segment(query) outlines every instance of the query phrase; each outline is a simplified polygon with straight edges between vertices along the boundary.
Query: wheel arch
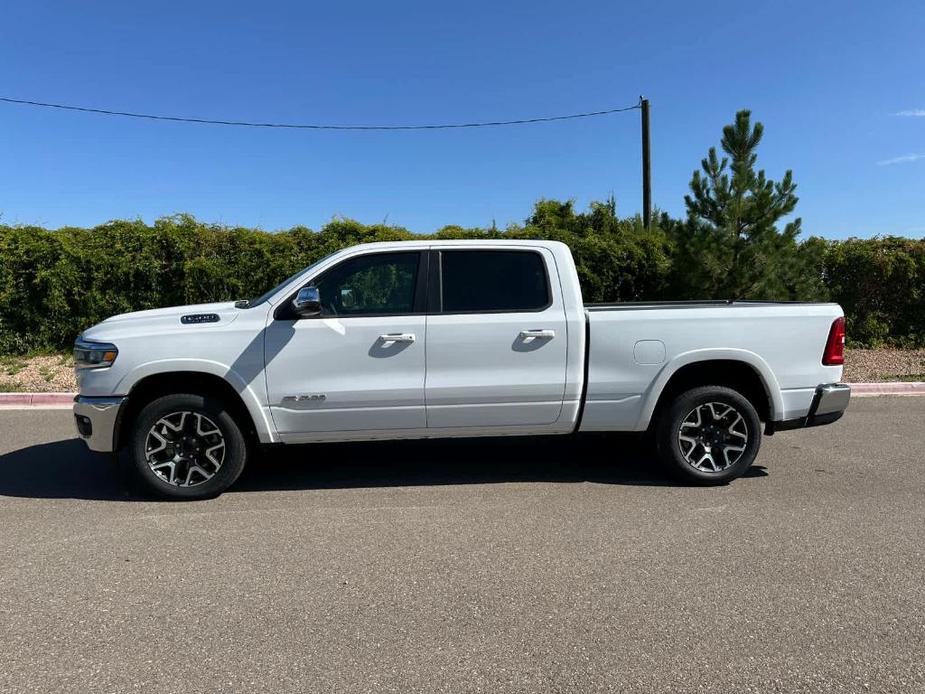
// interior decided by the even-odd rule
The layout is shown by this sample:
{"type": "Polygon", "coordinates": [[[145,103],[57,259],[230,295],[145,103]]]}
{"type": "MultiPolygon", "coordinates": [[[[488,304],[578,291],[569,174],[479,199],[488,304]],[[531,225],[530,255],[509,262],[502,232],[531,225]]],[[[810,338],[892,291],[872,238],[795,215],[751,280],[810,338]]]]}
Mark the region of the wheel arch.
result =
{"type": "Polygon", "coordinates": [[[658,413],[679,394],[691,388],[706,385],[726,386],[738,391],[750,401],[758,412],[760,419],[766,423],[778,418],[783,406],[779,385],[771,369],[763,359],[754,353],[743,350],[711,350],[686,353],[673,360],[668,367],[662,371],[649,389],[640,415],[639,430],[647,429],[657,418],[658,413]]]}
{"type": "Polygon", "coordinates": [[[116,423],[115,442],[116,450],[124,446],[128,439],[129,428],[143,407],[157,397],[177,393],[193,393],[216,397],[226,403],[247,438],[259,442],[273,442],[274,434],[254,392],[242,383],[234,384],[226,375],[220,375],[213,370],[186,366],[186,368],[160,369],[150,369],[136,374],[130,385],[123,388],[128,397],[116,423]]]}

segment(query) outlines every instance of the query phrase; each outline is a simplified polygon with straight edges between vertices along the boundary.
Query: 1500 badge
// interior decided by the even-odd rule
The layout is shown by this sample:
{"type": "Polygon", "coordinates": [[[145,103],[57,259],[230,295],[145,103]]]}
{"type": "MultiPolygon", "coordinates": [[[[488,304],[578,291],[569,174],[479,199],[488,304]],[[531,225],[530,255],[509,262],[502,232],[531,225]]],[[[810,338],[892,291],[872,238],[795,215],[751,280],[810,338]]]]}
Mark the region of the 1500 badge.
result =
{"type": "Polygon", "coordinates": [[[326,400],[326,394],[320,393],[322,394],[314,394],[283,396],[282,400],[283,403],[303,402],[311,402],[313,401],[318,402],[326,400]]]}

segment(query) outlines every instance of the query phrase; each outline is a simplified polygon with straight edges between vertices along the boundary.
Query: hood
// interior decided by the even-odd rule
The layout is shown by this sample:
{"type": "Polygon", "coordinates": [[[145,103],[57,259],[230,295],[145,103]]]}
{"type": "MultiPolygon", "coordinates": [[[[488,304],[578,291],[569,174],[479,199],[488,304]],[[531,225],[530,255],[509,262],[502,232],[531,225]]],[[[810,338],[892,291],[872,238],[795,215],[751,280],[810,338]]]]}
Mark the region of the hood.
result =
{"type": "Polygon", "coordinates": [[[242,310],[250,310],[235,308],[234,302],[222,302],[170,307],[132,312],[113,316],[83,332],[82,337],[89,340],[106,341],[115,339],[121,335],[133,335],[154,333],[208,330],[227,325],[236,319],[242,310]]]}

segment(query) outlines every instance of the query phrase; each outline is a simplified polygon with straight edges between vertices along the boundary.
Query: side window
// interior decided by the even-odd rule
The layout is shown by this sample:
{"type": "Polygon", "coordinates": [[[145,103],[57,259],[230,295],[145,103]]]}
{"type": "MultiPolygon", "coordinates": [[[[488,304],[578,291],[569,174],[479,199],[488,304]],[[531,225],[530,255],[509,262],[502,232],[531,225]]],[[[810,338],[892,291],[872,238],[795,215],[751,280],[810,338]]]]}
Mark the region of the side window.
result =
{"type": "Polygon", "coordinates": [[[521,251],[453,250],[441,252],[442,306],[444,313],[465,312],[509,312],[541,310],[550,304],[549,284],[543,257],[535,251],[521,251]]]}
{"type": "Polygon", "coordinates": [[[319,289],[323,316],[356,316],[376,314],[396,314],[409,313],[413,311],[420,252],[397,252],[360,256],[344,261],[322,275],[314,284],[319,289]]]}

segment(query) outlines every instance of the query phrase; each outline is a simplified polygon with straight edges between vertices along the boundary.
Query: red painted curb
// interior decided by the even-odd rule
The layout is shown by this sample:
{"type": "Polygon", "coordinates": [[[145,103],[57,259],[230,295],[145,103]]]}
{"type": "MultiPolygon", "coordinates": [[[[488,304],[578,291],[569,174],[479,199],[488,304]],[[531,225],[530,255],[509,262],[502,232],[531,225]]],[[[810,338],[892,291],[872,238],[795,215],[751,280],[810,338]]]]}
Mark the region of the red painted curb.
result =
{"type": "Polygon", "coordinates": [[[28,393],[10,393],[8,394],[0,394],[0,405],[6,405],[27,406],[31,405],[32,399],[32,394],[28,393]]]}
{"type": "Polygon", "coordinates": [[[0,407],[54,407],[69,406],[73,404],[75,393],[0,393],[0,407]]]}
{"type": "Polygon", "coordinates": [[[75,394],[67,393],[36,393],[32,395],[31,406],[51,405],[72,405],[75,394]]]}
{"type": "Polygon", "coordinates": [[[852,396],[900,395],[925,395],[925,382],[886,382],[884,383],[863,383],[851,384],[852,396]]]}

